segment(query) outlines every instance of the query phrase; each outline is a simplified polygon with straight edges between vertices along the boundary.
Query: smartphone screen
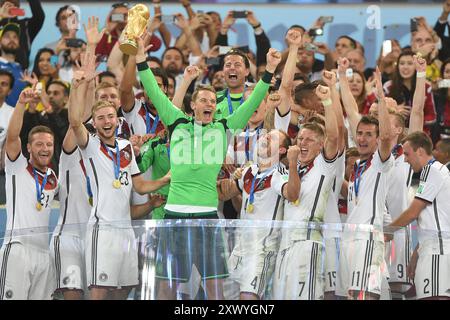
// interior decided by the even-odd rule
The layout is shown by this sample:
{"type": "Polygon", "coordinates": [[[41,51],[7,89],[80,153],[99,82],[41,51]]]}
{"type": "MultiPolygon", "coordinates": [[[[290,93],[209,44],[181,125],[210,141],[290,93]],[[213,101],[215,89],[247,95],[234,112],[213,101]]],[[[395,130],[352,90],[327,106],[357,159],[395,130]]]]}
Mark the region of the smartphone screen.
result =
{"type": "Polygon", "coordinates": [[[384,57],[388,55],[388,54],[392,52],[392,41],[390,40],[385,40],[383,43],[382,56],[384,57]]]}
{"type": "Polygon", "coordinates": [[[411,19],[410,20],[410,32],[416,32],[418,29],[417,24],[417,20],[413,18],[411,19]]]}
{"type": "Polygon", "coordinates": [[[246,12],[248,11],[233,11],[233,18],[239,19],[240,18],[246,18],[248,13],[246,12]]]}
{"type": "Polygon", "coordinates": [[[219,49],[219,53],[220,55],[224,55],[228,53],[232,48],[231,46],[220,46],[219,49]]]}
{"type": "Polygon", "coordinates": [[[175,19],[175,16],[171,15],[162,15],[161,18],[161,22],[166,24],[170,24],[174,23],[175,19]]]}

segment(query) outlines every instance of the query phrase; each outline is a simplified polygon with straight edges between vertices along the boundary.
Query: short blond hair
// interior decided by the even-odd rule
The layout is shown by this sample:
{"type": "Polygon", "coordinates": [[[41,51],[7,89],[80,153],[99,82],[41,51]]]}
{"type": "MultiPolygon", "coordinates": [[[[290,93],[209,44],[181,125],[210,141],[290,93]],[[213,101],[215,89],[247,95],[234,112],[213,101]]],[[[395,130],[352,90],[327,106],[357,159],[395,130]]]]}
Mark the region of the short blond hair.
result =
{"type": "Polygon", "coordinates": [[[101,109],[110,107],[114,109],[116,115],[117,115],[117,111],[113,103],[106,101],[99,101],[95,103],[92,109],[91,115],[93,119],[95,115],[95,112],[101,109]]]}

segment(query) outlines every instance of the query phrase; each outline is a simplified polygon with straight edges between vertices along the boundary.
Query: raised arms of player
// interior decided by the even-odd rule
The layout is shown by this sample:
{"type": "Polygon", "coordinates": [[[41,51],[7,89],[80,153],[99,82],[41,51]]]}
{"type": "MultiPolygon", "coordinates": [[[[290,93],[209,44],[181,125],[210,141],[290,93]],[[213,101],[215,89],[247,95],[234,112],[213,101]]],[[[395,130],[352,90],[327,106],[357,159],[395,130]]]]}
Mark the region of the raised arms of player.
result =
{"type": "Polygon", "coordinates": [[[95,62],[96,58],[93,54],[86,52],[85,56],[82,62],[82,67],[74,73],[73,80],[73,99],[74,99],[73,103],[69,103],[69,120],[70,128],[72,129],[75,136],[76,144],[81,148],[85,148],[88,141],[88,132],[84,125],[86,111],[84,106],[88,104],[92,104],[92,97],[88,100],[87,94],[90,83],[95,79],[96,75],[95,71],[96,67],[95,62]]]}
{"type": "MultiPolygon", "coordinates": [[[[336,114],[333,108],[337,108],[337,103],[332,101],[331,96],[331,92],[330,88],[323,86],[319,85],[316,89],[316,94],[319,98],[324,106],[325,112],[325,128],[326,136],[323,149],[325,158],[330,160],[335,158],[337,154],[338,150],[338,141],[339,135],[336,118],[336,114]]],[[[328,78],[329,72],[325,71],[325,74],[328,78]]]]}
{"type": "Polygon", "coordinates": [[[390,119],[382,84],[381,73],[378,67],[374,73],[377,93],[379,101],[379,119],[379,135],[380,143],[378,148],[380,155],[381,160],[385,161],[391,156],[390,133],[390,119]]]}
{"type": "Polygon", "coordinates": [[[128,60],[126,64],[122,80],[119,87],[120,95],[120,99],[121,107],[124,112],[130,112],[133,107],[135,103],[135,97],[133,93],[133,85],[136,79],[136,56],[129,56],[128,60]]]}
{"type": "Polygon", "coordinates": [[[19,98],[9,122],[6,139],[5,146],[6,154],[10,160],[14,160],[18,157],[21,150],[21,145],[20,134],[22,127],[23,123],[23,119],[25,111],[25,107],[27,103],[31,102],[39,97],[38,93],[35,90],[35,86],[32,88],[27,88],[22,91],[19,98]]]}
{"type": "Polygon", "coordinates": [[[278,108],[279,114],[284,115],[289,112],[290,106],[289,104],[293,85],[293,81],[295,73],[298,50],[302,42],[302,38],[301,34],[298,30],[292,29],[287,32],[286,39],[289,45],[289,52],[287,60],[285,66],[283,70],[283,75],[279,91],[281,96],[281,103],[278,108]]]}
{"type": "Polygon", "coordinates": [[[361,118],[358,107],[357,103],[351,92],[346,74],[347,69],[351,66],[347,58],[339,58],[338,63],[338,67],[339,81],[342,99],[344,108],[348,118],[350,125],[351,132],[354,138],[356,137],[356,129],[359,122],[361,118]]]}
{"type": "Polygon", "coordinates": [[[424,108],[426,97],[426,91],[425,93],[426,85],[426,69],[427,65],[426,60],[422,58],[415,55],[413,58],[417,74],[416,81],[416,87],[413,98],[409,126],[408,134],[418,131],[423,131],[424,115],[424,108]]]}
{"type": "Polygon", "coordinates": [[[148,96],[152,101],[162,121],[167,127],[174,123],[177,119],[186,117],[182,111],[172,104],[168,97],[161,91],[153,74],[148,66],[146,62],[146,52],[142,38],[138,38],[138,51],[136,57],[136,61],[139,72],[140,79],[148,96]]]}
{"type": "Polygon", "coordinates": [[[344,123],[344,119],[342,106],[340,100],[340,95],[336,87],[336,83],[337,81],[335,72],[324,71],[322,77],[325,83],[327,84],[331,91],[331,97],[333,105],[333,109],[336,118],[338,131],[338,151],[343,152],[346,146],[345,131],[346,129],[344,123]]]}
{"type": "Polygon", "coordinates": [[[274,49],[272,47],[267,54],[267,60],[266,71],[262,77],[258,82],[255,88],[252,93],[249,97],[233,114],[229,115],[226,119],[228,127],[232,129],[243,129],[247,124],[249,120],[254,112],[259,106],[264,98],[266,93],[269,88],[273,74],[281,60],[281,53],[274,49]]]}
{"type": "Polygon", "coordinates": [[[183,103],[183,100],[189,87],[194,80],[200,75],[200,69],[196,66],[189,66],[185,69],[182,82],[176,91],[174,97],[172,101],[173,105],[180,109],[183,103]]]}

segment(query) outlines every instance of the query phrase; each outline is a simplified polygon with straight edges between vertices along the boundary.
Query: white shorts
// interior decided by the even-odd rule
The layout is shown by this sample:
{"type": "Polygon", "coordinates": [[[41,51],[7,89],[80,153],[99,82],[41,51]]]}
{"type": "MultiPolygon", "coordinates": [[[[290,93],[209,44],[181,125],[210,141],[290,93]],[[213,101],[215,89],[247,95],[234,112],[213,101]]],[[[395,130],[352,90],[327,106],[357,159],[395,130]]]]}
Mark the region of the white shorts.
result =
{"type": "Polygon", "coordinates": [[[78,236],[66,234],[63,234],[58,236],[53,236],[50,243],[50,250],[53,259],[56,277],[56,286],[57,290],[64,289],[76,289],[85,291],[86,287],[86,281],[84,240],[83,240],[78,236]]]}
{"type": "Polygon", "coordinates": [[[438,255],[440,254],[425,254],[421,253],[419,248],[419,257],[417,263],[414,280],[416,289],[416,295],[417,299],[441,296],[442,297],[450,297],[450,254],[438,255]]]}
{"type": "Polygon", "coordinates": [[[268,236],[267,246],[261,246],[245,245],[239,241],[229,258],[228,263],[228,268],[230,275],[230,279],[238,282],[240,287],[240,292],[247,293],[253,293],[262,299],[266,291],[268,283],[272,276],[275,267],[276,255],[278,248],[277,236],[268,236]]]}
{"type": "Polygon", "coordinates": [[[389,283],[405,284],[404,289],[408,290],[411,285],[412,287],[413,281],[407,275],[407,266],[409,263],[412,252],[410,233],[408,228],[406,231],[402,230],[395,232],[393,240],[386,244],[386,259],[389,269],[389,283]]]}
{"type": "Polygon", "coordinates": [[[55,276],[52,262],[50,252],[26,246],[16,242],[17,243],[4,244],[0,251],[0,300],[50,300],[55,289],[55,276]]]}
{"type": "Polygon", "coordinates": [[[332,238],[324,240],[325,244],[325,292],[334,292],[336,288],[336,282],[337,272],[339,265],[340,243],[340,238],[332,238]]]}
{"type": "MultiPolygon", "coordinates": [[[[381,289],[382,279],[386,270],[382,270],[385,266],[384,257],[384,242],[371,240],[359,239],[354,239],[350,240],[345,240],[341,241],[341,249],[338,274],[336,285],[336,294],[348,298],[350,290],[354,291],[369,292],[381,296],[381,289]]],[[[364,295],[360,298],[364,299],[364,295]]]]}
{"type": "Polygon", "coordinates": [[[273,299],[280,300],[319,300],[323,299],[325,286],[322,260],[323,252],[323,244],[308,240],[295,242],[290,246],[279,251],[276,263],[275,273],[273,283],[273,299]]]}
{"type": "Polygon", "coordinates": [[[90,226],[86,234],[86,251],[85,255],[87,282],[89,286],[110,287],[115,288],[120,287],[135,286],[139,283],[138,278],[138,260],[137,243],[134,233],[132,229],[121,229],[103,226],[96,225],[90,226]]]}

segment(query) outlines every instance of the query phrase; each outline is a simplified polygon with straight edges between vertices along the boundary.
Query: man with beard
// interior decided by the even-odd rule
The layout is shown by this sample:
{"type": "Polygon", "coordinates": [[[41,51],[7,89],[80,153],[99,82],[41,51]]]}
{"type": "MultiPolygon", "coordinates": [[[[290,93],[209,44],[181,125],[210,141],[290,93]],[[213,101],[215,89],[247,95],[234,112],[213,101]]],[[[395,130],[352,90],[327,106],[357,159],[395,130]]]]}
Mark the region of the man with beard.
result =
{"type": "Polygon", "coordinates": [[[21,74],[23,70],[21,65],[16,62],[17,56],[20,51],[20,35],[21,31],[19,25],[14,23],[11,23],[4,26],[0,34],[0,44],[1,48],[0,63],[0,69],[5,69],[13,75],[15,80],[14,85],[11,92],[7,98],[6,101],[8,104],[14,106],[16,103],[21,92],[25,86],[25,83],[21,81],[21,74]]]}
{"type": "Polygon", "coordinates": [[[61,147],[69,126],[68,117],[68,112],[65,108],[70,92],[70,88],[67,83],[57,80],[52,80],[47,86],[46,95],[48,98],[40,99],[30,102],[28,112],[25,113],[23,120],[23,126],[20,135],[25,156],[28,157],[28,153],[25,151],[25,147],[28,142],[28,132],[34,127],[38,125],[43,125],[48,127],[54,132],[54,149],[55,157],[51,160],[53,170],[58,171],[59,160],[61,152],[61,147]],[[36,112],[35,108],[36,102],[47,100],[46,112],[36,112]]]}
{"type": "MultiPolygon", "coordinates": [[[[91,182],[93,206],[86,235],[86,267],[91,299],[125,298],[132,287],[138,284],[137,254],[134,233],[131,227],[130,200],[132,188],[140,194],[150,193],[160,188],[168,183],[171,178],[167,177],[156,181],[145,181],[141,176],[135,160],[133,149],[129,141],[116,137],[116,129],[118,125],[117,111],[114,105],[105,101],[99,101],[92,107],[92,123],[96,131],[95,135],[89,134],[82,121],[85,109],[69,104],[69,111],[70,127],[74,132],[77,145],[81,150],[83,159],[86,164],[86,173],[91,182]],[[120,227],[114,228],[106,224],[113,221],[121,222],[120,227]]],[[[95,56],[85,58],[89,63],[85,69],[90,71],[78,77],[79,85],[84,87],[80,105],[86,104],[87,88],[88,84],[95,76],[95,56]]]]}
{"type": "Polygon", "coordinates": [[[162,56],[162,67],[166,73],[171,74],[175,76],[176,84],[178,90],[178,86],[181,84],[183,77],[184,66],[185,64],[184,57],[182,51],[176,47],[168,47],[164,52],[162,56]]]}
{"type": "Polygon", "coordinates": [[[52,132],[48,127],[38,126],[29,131],[29,142],[26,147],[31,156],[28,162],[22,152],[20,134],[26,104],[36,98],[38,94],[34,89],[24,89],[20,96],[11,119],[6,140],[6,180],[7,202],[7,224],[5,238],[0,254],[0,272],[2,276],[0,280],[0,300],[18,299],[23,300],[31,299],[50,300],[55,287],[54,271],[48,245],[48,236],[46,232],[48,227],[52,201],[58,189],[58,180],[54,171],[49,168],[53,156],[54,144],[54,137],[52,132]],[[25,236],[18,235],[17,230],[31,229],[35,232],[41,232],[41,235],[25,236]]]}
{"type": "Polygon", "coordinates": [[[32,16],[31,18],[18,19],[17,17],[9,14],[9,9],[16,7],[20,7],[20,0],[0,0],[0,26],[5,26],[10,23],[13,23],[18,25],[21,31],[20,38],[20,48],[21,48],[16,57],[16,61],[21,65],[23,69],[27,69],[29,66],[29,57],[32,43],[44,24],[45,14],[40,0],[29,0],[27,1],[31,10],[32,16]]]}

